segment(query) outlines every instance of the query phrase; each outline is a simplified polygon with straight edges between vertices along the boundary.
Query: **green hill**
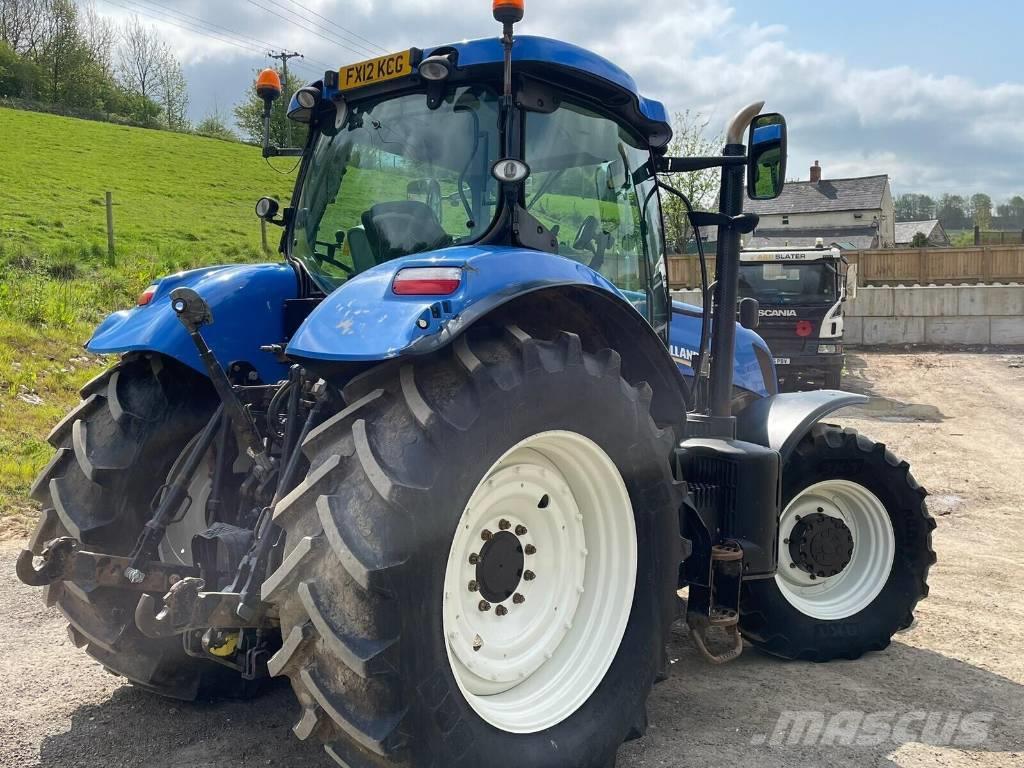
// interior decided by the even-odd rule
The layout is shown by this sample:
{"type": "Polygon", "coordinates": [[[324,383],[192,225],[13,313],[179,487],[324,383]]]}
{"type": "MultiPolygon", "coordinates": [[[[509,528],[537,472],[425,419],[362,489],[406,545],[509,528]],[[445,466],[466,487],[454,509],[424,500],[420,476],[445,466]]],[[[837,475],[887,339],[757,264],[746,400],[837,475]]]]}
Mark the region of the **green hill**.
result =
{"type": "MultiPolygon", "coordinates": [[[[0,168],[0,242],[9,250],[18,244],[33,252],[77,254],[83,248],[106,251],[104,191],[114,192],[117,248],[127,254],[146,252],[156,255],[219,251],[234,256],[247,251],[253,254],[260,245],[258,222],[252,210],[256,200],[265,193],[288,199],[295,174],[279,174],[261,158],[257,147],[188,135],[109,124],[0,108],[0,132],[7,146],[0,168]]],[[[291,170],[295,160],[275,159],[285,170],[291,170]]]]}
{"type": "MultiPolygon", "coordinates": [[[[279,258],[262,252],[254,204],[262,194],[289,200],[295,159],[274,159],[283,172],[270,168],[254,147],[212,139],[0,108],[0,132],[5,144],[0,161],[0,533],[24,534],[34,515],[25,493],[32,478],[52,453],[44,438],[51,427],[77,400],[77,389],[110,362],[83,353],[81,346],[97,322],[110,312],[133,305],[138,294],[154,277],[206,264],[279,258]],[[104,197],[108,189],[114,194],[117,261],[114,267],[107,266],[104,197]]],[[[272,247],[280,232],[271,227],[272,247]]]]}

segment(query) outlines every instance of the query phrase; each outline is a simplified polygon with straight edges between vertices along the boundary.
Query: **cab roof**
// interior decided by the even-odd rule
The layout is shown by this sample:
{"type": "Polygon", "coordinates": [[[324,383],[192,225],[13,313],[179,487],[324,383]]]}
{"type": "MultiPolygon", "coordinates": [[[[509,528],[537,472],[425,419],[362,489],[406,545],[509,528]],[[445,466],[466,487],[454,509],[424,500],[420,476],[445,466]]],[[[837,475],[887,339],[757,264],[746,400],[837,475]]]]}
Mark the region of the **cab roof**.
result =
{"type": "MultiPolygon", "coordinates": [[[[598,99],[602,105],[618,114],[643,135],[656,150],[666,148],[671,139],[672,133],[667,110],[662,102],[642,97],[634,79],[623,69],[599,55],[570,43],[538,36],[516,36],[512,56],[515,71],[528,73],[543,79],[554,80],[570,88],[576,85],[582,94],[598,99]]],[[[456,67],[462,69],[503,64],[504,54],[500,38],[485,38],[425,49],[424,56],[453,51],[457,54],[456,67]]]]}

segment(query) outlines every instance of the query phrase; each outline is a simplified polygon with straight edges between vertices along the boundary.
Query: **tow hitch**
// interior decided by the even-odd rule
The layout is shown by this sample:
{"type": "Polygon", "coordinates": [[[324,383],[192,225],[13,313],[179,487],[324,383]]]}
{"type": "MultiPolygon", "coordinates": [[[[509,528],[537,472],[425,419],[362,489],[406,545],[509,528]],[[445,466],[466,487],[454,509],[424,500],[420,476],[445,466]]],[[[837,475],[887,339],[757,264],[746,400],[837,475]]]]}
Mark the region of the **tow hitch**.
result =
{"type": "Polygon", "coordinates": [[[113,587],[144,592],[158,592],[167,591],[182,580],[199,575],[199,569],[178,564],[174,565],[155,561],[146,562],[140,577],[129,578],[125,575],[131,568],[131,558],[81,550],[77,541],[70,537],[62,537],[47,542],[41,554],[42,565],[36,566],[34,552],[24,549],[17,558],[16,573],[21,581],[30,586],[47,586],[62,581],[73,581],[85,587],[113,587]]]}

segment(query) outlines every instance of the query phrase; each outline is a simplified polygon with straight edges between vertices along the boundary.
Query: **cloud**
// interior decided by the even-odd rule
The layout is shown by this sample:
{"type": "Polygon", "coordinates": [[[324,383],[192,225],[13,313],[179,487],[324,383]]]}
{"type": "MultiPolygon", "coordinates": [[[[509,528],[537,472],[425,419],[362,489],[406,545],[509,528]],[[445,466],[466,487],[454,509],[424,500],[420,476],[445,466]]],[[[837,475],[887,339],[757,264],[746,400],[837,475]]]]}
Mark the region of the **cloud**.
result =
{"type": "MultiPolygon", "coordinates": [[[[768,108],[786,113],[790,128],[790,174],[805,177],[811,161],[820,160],[827,176],[890,173],[897,192],[989,191],[997,200],[1024,191],[1015,169],[1024,166],[1024,81],[984,86],[955,74],[935,74],[909,66],[873,67],[870,45],[864,46],[863,57],[851,62],[833,54],[823,36],[816,51],[806,39],[793,43],[773,12],[767,25],[743,19],[726,0],[562,0],[557,3],[530,1],[520,32],[560,38],[588,47],[620,64],[640,83],[645,95],[665,101],[671,111],[690,109],[707,115],[716,134],[736,108],[756,99],[766,99],[768,108]]],[[[162,26],[187,65],[196,117],[206,113],[215,97],[222,109],[240,99],[252,69],[263,64],[264,43],[298,49],[307,55],[299,70],[313,77],[324,68],[368,57],[373,51],[437,44],[498,33],[487,0],[235,0],[210,4],[202,0],[165,0],[161,6],[239,32],[249,42],[245,49],[166,25],[162,26]]],[[[100,3],[100,11],[128,13],[100,3]]]]}

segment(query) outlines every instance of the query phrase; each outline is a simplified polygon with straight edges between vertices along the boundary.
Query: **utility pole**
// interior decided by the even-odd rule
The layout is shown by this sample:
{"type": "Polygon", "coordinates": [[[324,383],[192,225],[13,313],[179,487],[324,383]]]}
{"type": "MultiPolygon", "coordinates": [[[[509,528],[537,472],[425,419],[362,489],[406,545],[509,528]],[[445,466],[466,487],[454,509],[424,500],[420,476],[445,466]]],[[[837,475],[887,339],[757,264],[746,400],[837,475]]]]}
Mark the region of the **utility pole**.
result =
{"type": "MultiPolygon", "coordinates": [[[[288,76],[288,60],[294,58],[305,58],[302,54],[295,52],[289,53],[285,51],[274,52],[269,50],[267,53],[268,57],[282,62],[282,71],[285,93],[285,99],[289,99],[288,90],[289,81],[288,76]]],[[[291,147],[291,121],[286,119],[285,123],[286,135],[285,145],[291,147]]],[[[285,109],[287,112],[288,106],[287,101],[285,101],[285,109]]]]}

